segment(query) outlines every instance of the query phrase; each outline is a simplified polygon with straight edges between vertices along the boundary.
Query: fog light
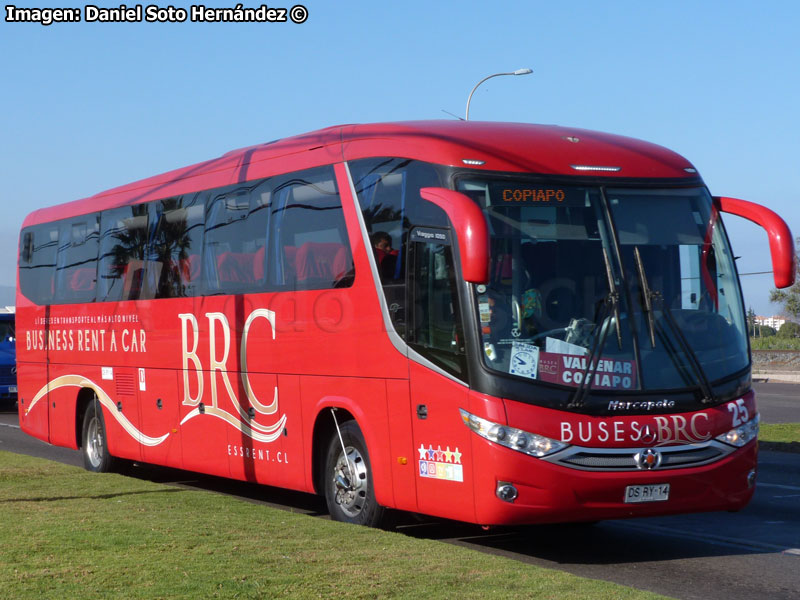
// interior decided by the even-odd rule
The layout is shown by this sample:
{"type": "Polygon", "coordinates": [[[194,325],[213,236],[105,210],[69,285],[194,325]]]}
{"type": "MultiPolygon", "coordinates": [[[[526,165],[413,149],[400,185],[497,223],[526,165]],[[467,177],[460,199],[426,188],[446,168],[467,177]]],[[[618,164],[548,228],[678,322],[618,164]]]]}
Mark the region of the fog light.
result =
{"type": "Polygon", "coordinates": [[[748,488],[752,488],[755,485],[756,481],[756,469],[753,469],[748,473],[747,478],[747,482],[748,488]]]}
{"type": "Polygon", "coordinates": [[[497,497],[502,500],[511,503],[517,498],[518,492],[514,485],[510,483],[506,482],[498,482],[496,492],[497,497]]]}

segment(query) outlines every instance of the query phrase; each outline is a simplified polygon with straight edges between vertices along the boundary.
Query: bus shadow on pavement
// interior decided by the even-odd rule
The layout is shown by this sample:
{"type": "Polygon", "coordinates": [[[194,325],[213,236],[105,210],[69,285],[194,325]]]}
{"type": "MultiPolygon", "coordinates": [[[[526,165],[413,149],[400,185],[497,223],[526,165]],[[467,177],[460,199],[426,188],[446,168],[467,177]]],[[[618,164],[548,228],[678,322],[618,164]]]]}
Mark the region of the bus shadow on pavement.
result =
{"type": "Polygon", "coordinates": [[[773,451],[800,454],[800,442],[795,441],[787,442],[771,442],[759,440],[759,449],[765,451],[773,451]]]}
{"type": "Polygon", "coordinates": [[[506,556],[512,554],[515,559],[539,564],[552,563],[563,565],[602,565],[653,562],[692,558],[768,553],[776,550],[734,544],[722,544],[644,530],[637,526],[627,526],[625,521],[610,521],[598,523],[573,523],[490,528],[486,530],[475,525],[443,521],[431,521],[399,526],[397,530],[412,537],[437,540],[506,556]]]}
{"type": "MultiPolygon", "coordinates": [[[[477,525],[427,517],[399,511],[391,511],[387,528],[410,537],[440,541],[494,554],[513,555],[515,559],[541,564],[548,563],[563,565],[600,565],[653,562],[692,558],[768,553],[776,550],[736,544],[730,544],[692,539],[669,533],[667,527],[652,527],[650,519],[608,521],[597,523],[574,523],[483,528],[477,525]]],[[[140,479],[184,488],[204,490],[237,497],[246,501],[319,518],[329,518],[324,497],[264,485],[140,463],[125,470],[125,475],[140,479]]]]}

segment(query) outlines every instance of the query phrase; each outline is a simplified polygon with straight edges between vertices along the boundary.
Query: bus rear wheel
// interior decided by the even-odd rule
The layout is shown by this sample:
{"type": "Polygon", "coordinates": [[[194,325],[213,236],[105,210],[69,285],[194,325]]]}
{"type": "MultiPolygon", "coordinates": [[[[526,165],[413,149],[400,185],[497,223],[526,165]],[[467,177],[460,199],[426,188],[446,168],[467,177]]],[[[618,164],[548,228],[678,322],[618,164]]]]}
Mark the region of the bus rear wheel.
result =
{"type": "Polygon", "coordinates": [[[85,469],[94,472],[109,472],[113,469],[114,461],[108,450],[106,429],[100,404],[95,400],[87,407],[84,417],[82,431],[82,451],[85,469]]]}
{"type": "Polygon", "coordinates": [[[340,426],[341,442],[338,435],[334,434],[329,444],[324,473],[324,486],[327,505],[332,519],[339,521],[373,527],[378,526],[383,519],[384,509],[376,502],[370,460],[362,433],[354,421],[347,421],[340,426]]]}

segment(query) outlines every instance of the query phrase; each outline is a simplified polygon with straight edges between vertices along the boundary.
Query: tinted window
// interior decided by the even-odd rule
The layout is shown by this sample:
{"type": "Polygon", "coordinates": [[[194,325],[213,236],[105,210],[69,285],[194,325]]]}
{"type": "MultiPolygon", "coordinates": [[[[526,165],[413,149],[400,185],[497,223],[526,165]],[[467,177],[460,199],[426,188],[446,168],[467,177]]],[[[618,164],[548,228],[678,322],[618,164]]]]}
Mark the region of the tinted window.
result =
{"type": "Polygon", "coordinates": [[[274,253],[272,283],[279,288],[302,289],[320,289],[352,286],[354,267],[342,207],[332,168],[326,167],[295,174],[276,183],[273,194],[271,236],[274,253]]]}
{"type": "Polygon", "coordinates": [[[88,215],[61,223],[59,229],[59,244],[56,262],[56,285],[55,302],[60,303],[94,302],[95,291],[97,272],[99,221],[98,215],[88,215]]]}
{"type": "Polygon", "coordinates": [[[153,204],[156,227],[150,244],[147,279],[155,288],[155,297],[162,298],[191,296],[198,294],[201,278],[201,261],[204,215],[204,192],[181,197],[162,200],[153,204]]]}
{"type": "Polygon", "coordinates": [[[142,292],[144,281],[144,262],[146,254],[148,231],[147,205],[136,205],[111,210],[103,213],[101,220],[100,257],[98,273],[98,301],[134,300],[146,297],[142,292]]]}
{"type": "Polygon", "coordinates": [[[432,165],[404,159],[392,158],[356,160],[349,165],[365,224],[368,232],[391,318],[398,333],[405,338],[407,239],[410,227],[415,225],[432,226],[447,226],[447,220],[443,211],[436,206],[422,199],[419,192],[422,187],[443,186],[443,180],[432,165]]]}
{"type": "Polygon", "coordinates": [[[422,355],[452,374],[462,377],[465,372],[464,337],[462,331],[458,303],[455,273],[451,248],[446,230],[420,229],[412,230],[412,242],[409,255],[411,268],[411,320],[408,335],[409,344],[422,355]],[[438,236],[444,243],[433,243],[426,241],[417,241],[423,237],[413,237],[420,231],[438,236]]]}
{"type": "Polygon", "coordinates": [[[116,301],[264,291],[268,289],[321,289],[352,285],[354,267],[341,203],[332,167],[325,167],[106,211],[102,213],[25,229],[20,240],[20,280],[23,293],[39,304],[49,304],[57,287],[60,302],[116,301]]]}
{"type": "Polygon", "coordinates": [[[58,246],[58,224],[47,224],[29,228],[23,231],[20,242],[19,276],[21,291],[28,299],[40,305],[52,304],[55,285],[56,254],[58,246]]]}
{"type": "Polygon", "coordinates": [[[264,289],[267,220],[271,194],[267,180],[257,182],[212,191],[206,211],[205,248],[205,265],[206,289],[211,292],[232,293],[264,289]]]}
{"type": "Polygon", "coordinates": [[[382,240],[387,241],[394,253],[376,250],[381,277],[385,284],[390,279],[404,279],[405,266],[403,256],[409,230],[413,226],[447,226],[446,216],[439,208],[421,198],[419,192],[422,187],[442,186],[442,180],[432,165],[404,159],[367,159],[353,162],[350,166],[359,202],[373,247],[382,240]]]}

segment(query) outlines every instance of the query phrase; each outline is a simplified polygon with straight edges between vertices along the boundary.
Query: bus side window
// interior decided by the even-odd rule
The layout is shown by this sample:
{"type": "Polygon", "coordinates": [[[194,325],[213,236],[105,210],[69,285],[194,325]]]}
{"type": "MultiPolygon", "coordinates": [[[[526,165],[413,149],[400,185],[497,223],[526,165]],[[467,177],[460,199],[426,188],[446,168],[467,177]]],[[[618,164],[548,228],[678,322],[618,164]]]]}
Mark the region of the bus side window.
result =
{"type": "Polygon", "coordinates": [[[150,245],[147,277],[149,285],[155,288],[155,298],[163,298],[193,296],[199,293],[204,212],[203,192],[182,197],[166,199],[154,203],[156,226],[150,245]]]}
{"type": "Polygon", "coordinates": [[[58,245],[58,225],[53,223],[44,225],[35,226],[26,230],[21,237],[20,261],[19,274],[21,292],[29,299],[39,305],[52,304],[55,288],[56,256],[58,245]]]}
{"type": "Polygon", "coordinates": [[[294,173],[275,187],[270,238],[273,249],[272,282],[277,288],[302,289],[325,289],[351,286],[355,277],[354,266],[341,202],[336,185],[333,171],[329,166],[300,173],[294,173]]]}
{"type": "Polygon", "coordinates": [[[442,186],[442,179],[430,164],[399,158],[371,158],[354,161],[349,165],[358,199],[386,301],[386,305],[397,333],[405,339],[406,335],[406,290],[407,236],[411,227],[416,224],[447,226],[447,220],[440,208],[420,198],[419,191],[422,187],[442,186]]]}
{"type": "MultiPolygon", "coordinates": [[[[449,241],[438,243],[418,240],[415,235],[419,228],[411,231],[411,243],[409,257],[410,272],[409,276],[411,320],[408,335],[409,345],[426,358],[446,371],[458,377],[464,377],[466,373],[464,338],[461,322],[452,251],[449,241]]],[[[449,238],[447,231],[425,228],[426,235],[435,232],[445,238],[449,238]]]]}
{"type": "Polygon", "coordinates": [[[147,205],[141,204],[106,211],[102,214],[100,226],[100,256],[98,269],[97,301],[114,301],[144,299],[142,293],[146,252],[148,241],[148,218],[147,205]]]}
{"type": "Polygon", "coordinates": [[[265,282],[264,271],[268,210],[271,197],[269,180],[261,180],[213,191],[206,209],[206,217],[204,241],[204,266],[205,290],[214,293],[237,293],[263,290],[265,282]]]}
{"type": "Polygon", "coordinates": [[[98,240],[99,234],[99,215],[86,215],[78,219],[62,222],[59,229],[59,245],[56,262],[55,302],[60,303],[94,302],[95,298],[95,289],[97,274],[98,240]]]}

